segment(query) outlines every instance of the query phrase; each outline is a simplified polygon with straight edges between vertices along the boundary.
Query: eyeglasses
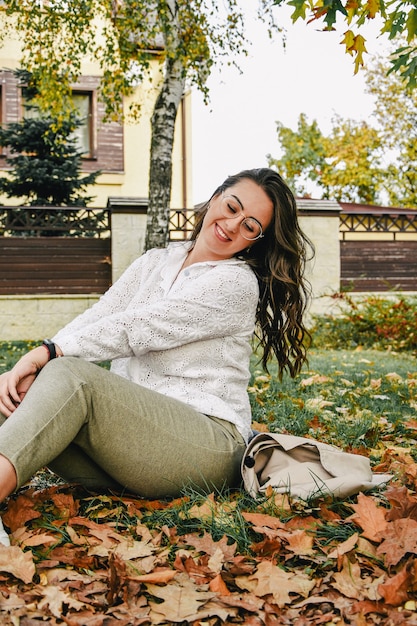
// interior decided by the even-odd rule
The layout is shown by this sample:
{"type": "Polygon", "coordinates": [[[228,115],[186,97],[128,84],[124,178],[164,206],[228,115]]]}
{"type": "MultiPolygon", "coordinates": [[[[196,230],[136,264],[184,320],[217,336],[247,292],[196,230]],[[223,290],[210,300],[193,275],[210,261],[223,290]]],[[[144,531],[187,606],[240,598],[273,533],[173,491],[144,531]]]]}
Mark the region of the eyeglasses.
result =
{"type": "MultiPolygon", "coordinates": [[[[250,241],[253,241],[264,237],[262,227],[259,221],[252,217],[245,217],[240,224],[240,233],[243,238],[250,241]]],[[[223,215],[228,218],[231,219],[237,218],[243,215],[243,208],[234,196],[223,195],[221,200],[220,207],[223,215]]]]}

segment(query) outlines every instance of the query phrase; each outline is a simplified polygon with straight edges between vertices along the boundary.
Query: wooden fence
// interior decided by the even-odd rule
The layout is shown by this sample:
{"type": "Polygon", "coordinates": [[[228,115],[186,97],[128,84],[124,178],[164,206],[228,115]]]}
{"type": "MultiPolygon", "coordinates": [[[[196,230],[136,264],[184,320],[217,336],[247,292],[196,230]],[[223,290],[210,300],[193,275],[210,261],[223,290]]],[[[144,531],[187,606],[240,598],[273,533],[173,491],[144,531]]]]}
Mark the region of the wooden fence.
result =
{"type": "MultiPolygon", "coordinates": [[[[0,207],[0,295],[39,294],[81,294],[102,293],[110,286],[112,278],[111,257],[111,209],[105,209],[33,207],[29,208],[9,207],[0,207]]],[[[341,267],[340,288],[358,292],[386,291],[417,291],[417,212],[341,204],[340,227],[340,261],[341,267]]],[[[170,240],[186,239],[192,229],[193,211],[172,210],[170,222],[170,240]]]]}
{"type": "Polygon", "coordinates": [[[345,203],[341,203],[340,226],[340,236],[341,288],[357,292],[417,291],[417,211],[345,203]]]}
{"type": "Polygon", "coordinates": [[[41,294],[81,294],[102,293],[111,285],[111,215],[108,210],[84,208],[20,207],[0,207],[0,295],[41,294]]]}
{"type": "Polygon", "coordinates": [[[80,294],[103,293],[111,285],[111,240],[95,238],[33,237],[29,238],[17,237],[2,237],[0,244],[0,295],[35,294],[80,294]]]}

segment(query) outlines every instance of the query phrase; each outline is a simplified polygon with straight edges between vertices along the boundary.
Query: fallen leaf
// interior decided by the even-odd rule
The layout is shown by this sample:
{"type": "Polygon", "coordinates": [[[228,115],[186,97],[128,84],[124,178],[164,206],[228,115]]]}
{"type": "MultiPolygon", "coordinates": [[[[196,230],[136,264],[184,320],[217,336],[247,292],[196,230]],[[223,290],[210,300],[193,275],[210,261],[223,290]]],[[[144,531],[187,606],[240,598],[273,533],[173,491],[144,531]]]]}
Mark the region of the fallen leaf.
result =
{"type": "Polygon", "coordinates": [[[192,621],[202,606],[216,595],[211,592],[196,586],[186,574],[178,574],[176,581],[162,587],[152,584],[146,584],[147,591],[152,595],[162,600],[162,603],[148,602],[151,608],[150,615],[153,623],[192,621]]]}
{"type": "Polygon", "coordinates": [[[164,568],[160,570],[155,570],[147,574],[139,575],[129,575],[129,579],[145,583],[160,584],[165,584],[171,581],[178,573],[177,571],[168,568],[164,568]]]}
{"type": "Polygon", "coordinates": [[[385,378],[389,380],[390,381],[394,381],[398,382],[402,380],[402,377],[395,372],[390,372],[385,375],[385,378]]]}
{"type": "Polygon", "coordinates": [[[370,382],[370,387],[375,390],[378,390],[381,386],[382,379],[380,378],[378,379],[371,379],[370,382]]]}
{"type": "Polygon", "coordinates": [[[151,556],[155,551],[155,547],[147,542],[137,541],[133,540],[130,538],[126,538],[121,542],[114,548],[114,552],[119,555],[122,559],[127,560],[136,559],[144,557],[151,556]]]}
{"type": "Polygon", "coordinates": [[[238,576],[235,580],[236,584],[242,589],[246,589],[256,595],[262,597],[272,595],[276,604],[281,608],[292,602],[291,594],[296,594],[306,597],[315,585],[315,581],[310,579],[308,576],[301,572],[294,573],[285,571],[270,561],[262,561],[258,566],[254,574],[247,576],[238,576]]]}
{"type": "Polygon", "coordinates": [[[265,514],[258,513],[242,512],[242,516],[245,520],[258,527],[265,527],[273,529],[277,529],[279,528],[284,529],[287,527],[276,517],[265,514]]]}
{"type": "Polygon", "coordinates": [[[343,542],[339,544],[328,554],[328,558],[338,558],[354,549],[357,543],[359,537],[358,533],[355,533],[348,538],[348,539],[343,542]]]}
{"type": "Polygon", "coordinates": [[[227,595],[231,595],[231,593],[227,587],[219,572],[210,582],[209,585],[210,592],[211,591],[218,594],[223,596],[227,595]]]}
{"type": "Polygon", "coordinates": [[[409,575],[405,567],[392,578],[388,578],[384,583],[379,584],[378,591],[384,599],[385,603],[391,605],[398,606],[409,599],[408,587],[409,585],[409,575]]]}
{"type": "Polygon", "coordinates": [[[413,554],[417,554],[417,521],[410,519],[399,519],[389,523],[385,533],[385,539],[378,547],[377,554],[385,554],[385,561],[388,567],[395,565],[408,553],[413,554]]]}
{"type": "Polygon", "coordinates": [[[358,503],[351,505],[355,512],[356,513],[349,518],[363,529],[363,536],[368,539],[377,542],[381,541],[384,532],[387,526],[386,514],[386,510],[378,506],[373,498],[362,493],[359,493],[358,498],[358,503]]]}
{"type": "Polygon", "coordinates": [[[326,407],[333,406],[335,402],[329,401],[328,401],[319,396],[319,397],[314,398],[310,398],[310,399],[306,401],[305,405],[308,410],[318,410],[322,409],[326,407]]]}
{"type": "Polygon", "coordinates": [[[55,506],[58,510],[59,517],[67,520],[71,517],[73,517],[78,513],[79,503],[74,500],[72,494],[66,493],[55,493],[51,498],[55,506]]]}
{"type": "Polygon", "coordinates": [[[407,518],[411,518],[417,520],[417,498],[409,493],[409,490],[404,486],[399,487],[398,485],[391,485],[385,490],[384,495],[390,503],[392,508],[387,514],[387,520],[392,521],[396,519],[407,518]]]}
{"type": "MultiPolygon", "coordinates": [[[[271,539],[267,538],[262,541],[257,543],[251,544],[251,548],[258,557],[267,558],[271,559],[281,552],[282,543],[280,539],[271,539]]],[[[262,532],[255,527],[254,530],[257,532],[262,532]]]]}
{"type": "Polygon", "coordinates": [[[314,552],[313,548],[314,540],[313,536],[308,534],[305,530],[296,530],[291,533],[286,533],[285,538],[288,543],[287,547],[289,551],[296,555],[305,556],[312,555],[314,552]]]}
{"type": "Polygon", "coordinates": [[[33,519],[36,519],[42,516],[41,512],[34,509],[34,502],[30,495],[21,494],[14,500],[9,500],[7,511],[1,515],[4,523],[10,528],[11,532],[13,532],[19,528],[24,526],[27,522],[33,519]]]}
{"type": "Polygon", "coordinates": [[[48,533],[42,533],[40,534],[32,533],[22,541],[22,546],[33,547],[44,545],[51,543],[58,543],[59,539],[55,534],[55,536],[48,533]]]}
{"type": "Polygon", "coordinates": [[[31,551],[25,552],[18,546],[13,546],[7,547],[0,543],[0,572],[7,572],[26,583],[31,582],[35,573],[35,566],[33,562],[33,557],[31,551]]]}
{"type": "Polygon", "coordinates": [[[333,577],[333,586],[344,595],[350,598],[358,599],[359,600],[364,598],[363,585],[361,578],[361,570],[359,564],[356,562],[350,562],[346,555],[343,560],[343,567],[341,571],[334,574],[333,577]]]}
{"type": "Polygon", "coordinates": [[[188,511],[187,516],[192,518],[201,519],[202,521],[209,520],[215,517],[216,505],[214,497],[214,494],[210,494],[206,500],[202,505],[195,505],[191,507],[188,511]]]}
{"type": "Polygon", "coordinates": [[[212,556],[220,551],[222,553],[224,562],[234,557],[236,550],[236,543],[229,544],[227,536],[225,534],[218,542],[214,541],[212,537],[208,532],[204,532],[204,535],[201,537],[195,534],[188,534],[181,537],[181,541],[184,543],[192,546],[199,552],[208,554],[212,556]]]}
{"type": "Polygon", "coordinates": [[[330,381],[330,378],[326,376],[317,374],[315,374],[310,377],[302,380],[300,382],[300,386],[304,387],[306,386],[310,386],[314,384],[322,384],[330,381]]]}
{"type": "Polygon", "coordinates": [[[65,605],[76,610],[80,610],[86,607],[86,604],[75,599],[68,593],[55,586],[50,586],[46,587],[36,587],[41,591],[42,598],[38,603],[38,608],[43,611],[47,606],[54,617],[60,618],[62,617],[63,609],[63,605],[65,605]]]}

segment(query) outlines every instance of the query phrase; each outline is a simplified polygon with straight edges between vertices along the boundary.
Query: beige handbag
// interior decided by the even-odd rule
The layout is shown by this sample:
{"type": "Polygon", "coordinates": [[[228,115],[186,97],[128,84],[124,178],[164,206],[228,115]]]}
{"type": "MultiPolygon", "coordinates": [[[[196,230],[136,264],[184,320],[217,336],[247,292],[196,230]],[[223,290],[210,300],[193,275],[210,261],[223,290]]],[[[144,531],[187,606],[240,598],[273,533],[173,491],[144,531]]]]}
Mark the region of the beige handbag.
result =
{"type": "Polygon", "coordinates": [[[332,495],[341,498],[363,491],[369,490],[388,482],[393,477],[385,474],[375,474],[371,471],[369,459],[363,456],[345,452],[337,448],[313,439],[273,433],[258,433],[251,440],[246,449],[242,462],[241,470],[245,489],[253,496],[264,493],[270,487],[277,493],[286,493],[305,500],[316,497],[332,495]]]}

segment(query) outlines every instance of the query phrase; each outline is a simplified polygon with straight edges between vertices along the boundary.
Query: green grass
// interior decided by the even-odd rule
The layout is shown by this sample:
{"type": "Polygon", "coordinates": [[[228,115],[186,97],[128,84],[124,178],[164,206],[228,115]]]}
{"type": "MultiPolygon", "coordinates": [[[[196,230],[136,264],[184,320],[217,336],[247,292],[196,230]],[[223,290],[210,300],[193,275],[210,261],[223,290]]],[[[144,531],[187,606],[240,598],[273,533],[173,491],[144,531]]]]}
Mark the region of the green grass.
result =
{"type": "Polygon", "coordinates": [[[286,377],[282,383],[276,380],[274,368],[270,367],[272,376],[266,377],[254,360],[252,368],[253,375],[250,387],[250,394],[254,421],[267,426],[271,430],[311,436],[347,449],[377,448],[381,441],[396,440],[397,445],[414,446],[416,431],[413,421],[417,420],[416,388],[417,368],[415,359],[411,354],[371,350],[322,350],[312,349],[310,355],[309,364],[295,380],[286,377]]]}
{"type": "MultiPolygon", "coordinates": [[[[309,362],[295,380],[286,375],[281,383],[276,378],[276,367],[272,364],[269,377],[262,371],[254,354],[251,365],[252,377],[249,388],[255,428],[259,425],[272,431],[285,432],[303,436],[307,435],[347,449],[365,449],[375,455],[382,442],[395,441],[396,445],[413,448],[417,438],[417,365],[413,355],[406,352],[396,353],[392,351],[311,349],[309,362]]],[[[1,342],[0,347],[0,372],[8,370],[27,349],[37,344],[33,342],[1,342]]]]}

